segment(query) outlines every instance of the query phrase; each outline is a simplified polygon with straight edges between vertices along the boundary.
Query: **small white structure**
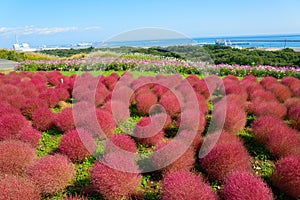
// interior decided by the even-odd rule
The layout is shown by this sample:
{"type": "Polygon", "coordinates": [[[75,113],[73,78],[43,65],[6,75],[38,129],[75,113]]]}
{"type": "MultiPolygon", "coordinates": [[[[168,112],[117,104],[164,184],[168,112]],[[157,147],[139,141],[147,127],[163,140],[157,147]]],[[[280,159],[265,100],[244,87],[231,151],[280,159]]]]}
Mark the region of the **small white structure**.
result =
{"type": "Polygon", "coordinates": [[[30,48],[29,44],[28,43],[24,43],[20,44],[16,35],[16,43],[14,44],[13,45],[14,50],[19,51],[28,52],[32,52],[38,50],[34,48],[30,48]]]}

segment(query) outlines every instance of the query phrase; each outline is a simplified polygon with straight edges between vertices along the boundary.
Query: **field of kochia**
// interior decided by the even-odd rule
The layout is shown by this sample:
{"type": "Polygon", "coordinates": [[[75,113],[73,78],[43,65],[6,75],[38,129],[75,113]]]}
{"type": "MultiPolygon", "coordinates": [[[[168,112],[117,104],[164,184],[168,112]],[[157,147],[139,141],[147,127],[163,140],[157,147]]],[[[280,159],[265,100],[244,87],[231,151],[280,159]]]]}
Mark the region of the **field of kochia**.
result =
{"type": "Polygon", "coordinates": [[[280,79],[268,76],[259,79],[251,74],[241,78],[231,75],[220,77],[213,75],[201,78],[195,75],[183,76],[179,74],[146,76],[135,77],[131,72],[115,73],[95,76],[87,72],[78,74],[64,75],[58,71],[46,71],[30,72],[23,71],[6,74],[0,73],[0,200],[17,199],[31,200],[46,199],[62,199],[66,200],[87,199],[98,199],[117,200],[121,199],[204,200],[247,200],[296,199],[300,197],[300,80],[289,75],[280,79]],[[213,144],[210,150],[206,144],[213,144]]]}

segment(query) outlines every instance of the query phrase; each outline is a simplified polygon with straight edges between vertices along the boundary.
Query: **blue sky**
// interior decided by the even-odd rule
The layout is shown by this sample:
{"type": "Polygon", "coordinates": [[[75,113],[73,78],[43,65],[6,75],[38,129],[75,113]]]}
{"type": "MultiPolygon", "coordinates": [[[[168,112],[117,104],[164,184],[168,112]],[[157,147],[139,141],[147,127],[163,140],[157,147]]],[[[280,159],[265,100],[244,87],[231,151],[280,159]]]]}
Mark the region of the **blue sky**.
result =
{"type": "Polygon", "coordinates": [[[189,37],[241,35],[272,34],[300,34],[300,0],[294,0],[179,0],[95,0],[78,1],[74,0],[46,0],[42,1],[30,0],[9,0],[1,1],[0,24],[0,47],[10,48],[15,41],[16,34],[21,42],[27,42],[34,46],[37,45],[63,44],[94,41],[102,41],[120,33],[135,29],[147,27],[155,27],[177,31],[189,37]]]}

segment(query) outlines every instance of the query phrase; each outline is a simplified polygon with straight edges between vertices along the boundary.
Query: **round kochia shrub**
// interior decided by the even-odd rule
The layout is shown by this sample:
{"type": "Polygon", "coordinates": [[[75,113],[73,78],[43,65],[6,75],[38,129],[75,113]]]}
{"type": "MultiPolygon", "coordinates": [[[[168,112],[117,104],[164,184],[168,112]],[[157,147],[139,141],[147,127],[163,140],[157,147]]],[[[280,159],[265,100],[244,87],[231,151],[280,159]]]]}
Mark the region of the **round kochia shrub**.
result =
{"type": "Polygon", "coordinates": [[[269,150],[271,154],[277,157],[282,157],[290,155],[296,155],[300,156],[300,136],[298,133],[298,131],[286,126],[281,126],[283,127],[280,127],[274,132],[268,135],[267,142],[265,145],[268,150],[269,150]]]}
{"type": "Polygon", "coordinates": [[[293,124],[293,126],[294,126],[299,129],[300,129],[300,104],[296,106],[291,108],[289,111],[288,116],[289,120],[291,120],[293,124]]]}
{"type": "Polygon", "coordinates": [[[156,120],[155,121],[155,117],[144,117],[140,119],[140,120],[136,125],[134,131],[134,136],[136,140],[146,145],[152,145],[154,146],[158,144],[163,141],[164,136],[164,132],[162,131],[163,127],[163,124],[156,120]]]}
{"type": "Polygon", "coordinates": [[[137,151],[136,144],[135,142],[130,136],[122,134],[116,134],[109,137],[106,142],[105,154],[107,154],[113,152],[122,151],[120,150],[127,151],[132,153],[136,153],[137,151]]]}
{"type": "Polygon", "coordinates": [[[283,85],[279,83],[275,83],[275,84],[270,85],[268,89],[268,90],[272,92],[280,102],[283,102],[290,98],[291,98],[292,94],[292,93],[288,87],[283,85]]]}
{"type": "Polygon", "coordinates": [[[91,176],[91,179],[93,186],[97,192],[101,193],[104,198],[109,200],[110,199],[121,199],[129,196],[134,194],[138,191],[138,187],[141,182],[142,176],[138,173],[133,173],[138,171],[138,166],[134,163],[133,159],[129,159],[122,154],[118,153],[110,153],[105,156],[105,163],[100,162],[96,162],[93,166],[90,172],[91,176]],[[127,172],[131,169],[132,171],[127,172]]]}
{"type": "Polygon", "coordinates": [[[200,159],[200,165],[207,173],[209,178],[216,180],[223,181],[228,174],[233,171],[244,171],[251,172],[252,170],[250,161],[250,157],[245,147],[238,144],[216,144],[212,150],[204,157],[200,159]]]}
{"type": "Polygon", "coordinates": [[[9,174],[12,175],[21,175],[25,172],[26,168],[34,162],[36,157],[35,153],[35,149],[30,146],[30,145],[20,141],[3,141],[1,142],[0,143],[0,176],[9,174]]]}
{"type": "Polygon", "coordinates": [[[157,104],[157,98],[155,94],[154,94],[149,90],[150,91],[146,90],[142,92],[141,92],[135,97],[136,101],[136,107],[139,113],[143,115],[149,114],[150,109],[153,105],[157,104]]]}
{"type": "Polygon", "coordinates": [[[75,127],[74,119],[73,117],[72,108],[66,108],[64,109],[54,117],[54,123],[57,128],[63,132],[74,129],[75,127]]]}
{"type": "Polygon", "coordinates": [[[275,165],[275,170],[274,170],[271,178],[272,182],[273,185],[285,193],[296,199],[300,197],[300,158],[296,156],[289,156],[279,160],[275,165]]]}
{"type": "Polygon", "coordinates": [[[7,114],[0,117],[0,140],[9,139],[18,139],[20,136],[20,130],[28,126],[30,126],[30,124],[26,119],[25,117],[19,114],[7,114]]]}
{"type": "Polygon", "coordinates": [[[277,102],[255,102],[253,106],[252,104],[254,114],[258,117],[262,116],[273,115],[271,116],[276,116],[283,119],[286,115],[287,113],[287,109],[284,105],[277,102]]]}
{"type": "Polygon", "coordinates": [[[226,101],[221,101],[215,105],[212,116],[213,121],[214,120],[218,127],[222,128],[226,131],[229,132],[233,133],[237,133],[242,130],[245,126],[246,122],[246,114],[244,110],[241,106],[237,104],[232,102],[230,103],[226,103],[226,101]],[[223,127],[222,126],[223,121],[224,122],[223,127]]]}
{"type": "Polygon", "coordinates": [[[42,133],[30,126],[28,127],[23,128],[20,132],[21,132],[20,139],[21,141],[31,144],[31,146],[35,148],[38,144],[42,136],[42,133]]]}
{"type": "Polygon", "coordinates": [[[199,175],[194,174],[190,172],[182,171],[174,171],[176,172],[171,172],[165,175],[164,174],[162,185],[162,195],[161,199],[164,200],[175,200],[182,199],[197,200],[214,200],[218,199],[217,195],[216,194],[209,185],[204,182],[203,178],[199,175]]]}
{"type": "Polygon", "coordinates": [[[23,115],[29,119],[31,119],[32,113],[37,109],[43,107],[48,107],[47,102],[46,102],[43,100],[39,98],[30,98],[24,102],[20,109],[23,115]]]}
{"type": "Polygon", "coordinates": [[[54,155],[48,155],[43,157],[38,160],[27,169],[27,173],[29,177],[37,186],[41,193],[46,194],[52,194],[62,190],[67,187],[70,183],[74,175],[75,170],[73,164],[69,161],[67,157],[62,155],[56,154],[54,155]]]}
{"type": "Polygon", "coordinates": [[[37,200],[41,199],[39,192],[36,187],[31,181],[21,177],[8,176],[10,177],[6,177],[1,180],[0,181],[0,200],[20,200],[18,199],[27,200],[37,200]]]}
{"type": "Polygon", "coordinates": [[[180,97],[175,95],[175,94],[171,92],[168,92],[163,95],[162,95],[160,100],[159,102],[164,108],[168,114],[172,117],[177,117],[181,111],[181,107],[180,102],[183,103],[183,99],[180,99],[180,97]]]}
{"type": "Polygon", "coordinates": [[[256,140],[263,144],[266,144],[269,135],[273,135],[271,134],[276,131],[282,127],[287,127],[287,125],[282,120],[277,117],[273,116],[263,116],[259,117],[251,124],[252,132],[253,135],[256,140]]]}
{"type": "Polygon", "coordinates": [[[173,139],[161,144],[157,146],[152,155],[150,159],[153,167],[158,170],[161,170],[163,174],[165,174],[169,172],[180,170],[189,171],[194,167],[195,161],[195,149],[189,146],[190,145],[183,140],[175,139],[173,139]]]}
{"type": "Polygon", "coordinates": [[[45,131],[53,128],[54,123],[53,122],[54,115],[48,108],[44,107],[43,107],[35,110],[32,114],[32,126],[41,131],[45,131]]]}
{"type": "Polygon", "coordinates": [[[224,183],[224,187],[222,191],[222,196],[224,200],[272,200],[273,198],[272,193],[270,189],[263,181],[261,178],[255,176],[251,173],[247,172],[231,172],[225,179],[224,183]]]}
{"type": "Polygon", "coordinates": [[[74,130],[76,129],[65,132],[61,140],[58,147],[59,152],[69,157],[72,161],[79,162],[83,161],[84,159],[94,153],[96,149],[96,145],[94,140],[90,133],[82,129],[83,130],[74,130]]]}
{"type": "Polygon", "coordinates": [[[177,120],[177,126],[182,130],[188,130],[202,133],[204,130],[206,122],[204,113],[203,113],[199,110],[197,110],[189,108],[190,109],[185,109],[177,120]]]}

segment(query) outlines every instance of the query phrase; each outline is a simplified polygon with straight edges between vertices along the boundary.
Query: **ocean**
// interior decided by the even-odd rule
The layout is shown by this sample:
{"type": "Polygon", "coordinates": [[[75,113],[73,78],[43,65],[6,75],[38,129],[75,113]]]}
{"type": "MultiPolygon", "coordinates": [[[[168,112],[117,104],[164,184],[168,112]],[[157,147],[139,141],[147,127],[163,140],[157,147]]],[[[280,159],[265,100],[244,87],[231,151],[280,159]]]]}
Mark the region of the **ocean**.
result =
{"type": "Polygon", "coordinates": [[[300,34],[298,35],[275,35],[253,36],[236,36],[216,37],[190,38],[170,39],[150,40],[128,41],[112,41],[96,43],[92,43],[94,47],[112,47],[127,46],[146,47],[161,46],[184,45],[200,45],[213,44],[219,43],[223,45],[233,46],[245,48],[255,47],[262,48],[300,48],[300,34]]]}

